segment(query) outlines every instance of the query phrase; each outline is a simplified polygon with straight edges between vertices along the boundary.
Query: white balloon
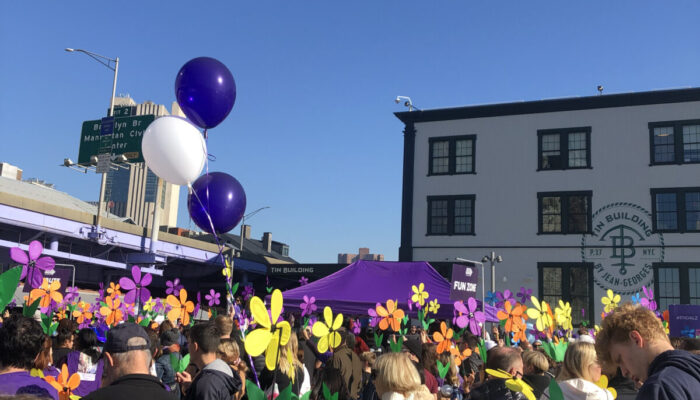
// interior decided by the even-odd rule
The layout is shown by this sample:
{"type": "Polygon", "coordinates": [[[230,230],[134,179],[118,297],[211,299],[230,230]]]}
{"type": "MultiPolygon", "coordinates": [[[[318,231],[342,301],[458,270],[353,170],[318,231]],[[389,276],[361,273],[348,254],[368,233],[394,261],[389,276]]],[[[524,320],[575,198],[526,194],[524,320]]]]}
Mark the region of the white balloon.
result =
{"type": "Polygon", "coordinates": [[[207,157],[206,144],[202,135],[195,126],[183,118],[175,116],[164,116],[154,120],[144,132],[142,142],[142,153],[147,166],[158,176],[170,183],[183,186],[191,183],[200,175],[207,157]]]}

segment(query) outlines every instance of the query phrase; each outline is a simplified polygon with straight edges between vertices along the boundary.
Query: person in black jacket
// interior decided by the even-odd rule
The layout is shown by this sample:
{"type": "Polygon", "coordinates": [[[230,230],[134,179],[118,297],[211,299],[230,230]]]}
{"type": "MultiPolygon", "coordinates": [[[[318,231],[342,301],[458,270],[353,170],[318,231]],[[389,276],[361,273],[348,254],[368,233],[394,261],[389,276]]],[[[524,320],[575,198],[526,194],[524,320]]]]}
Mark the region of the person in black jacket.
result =
{"type": "Polygon", "coordinates": [[[84,400],[121,400],[125,399],[134,400],[140,399],[153,400],[177,400],[175,396],[167,391],[158,378],[149,374],[151,361],[150,344],[148,336],[142,327],[133,323],[125,323],[116,326],[108,331],[104,351],[105,367],[104,365],[105,377],[102,382],[107,385],[83,397],[84,400]]]}
{"type": "Polygon", "coordinates": [[[545,390],[550,386],[551,378],[546,373],[549,369],[549,362],[543,353],[530,350],[524,352],[522,356],[524,367],[524,373],[523,380],[531,386],[534,394],[537,399],[540,399],[545,390]]]}
{"type": "MultiPolygon", "coordinates": [[[[519,350],[509,347],[495,347],[487,352],[487,359],[486,368],[497,370],[500,369],[514,376],[521,377],[523,373],[523,362],[519,350]]],[[[512,391],[505,386],[505,379],[492,377],[488,377],[484,383],[474,388],[469,394],[469,400],[524,400],[525,396],[521,393],[512,391]]]]}
{"type": "Polygon", "coordinates": [[[644,382],[637,395],[637,399],[672,399],[676,400],[697,399],[700,393],[700,356],[681,350],[674,350],[661,322],[652,311],[640,305],[634,305],[627,303],[617,308],[602,321],[600,330],[596,336],[596,349],[599,359],[611,366],[620,367],[623,375],[636,381],[644,382]]]}
{"type": "Polygon", "coordinates": [[[242,384],[240,378],[232,373],[231,369],[225,362],[218,358],[216,353],[220,342],[221,333],[215,324],[208,322],[194,325],[189,332],[188,342],[190,361],[195,364],[200,371],[194,379],[188,372],[176,373],[178,381],[182,384],[182,388],[185,393],[185,400],[231,400],[240,389],[242,384]]]}

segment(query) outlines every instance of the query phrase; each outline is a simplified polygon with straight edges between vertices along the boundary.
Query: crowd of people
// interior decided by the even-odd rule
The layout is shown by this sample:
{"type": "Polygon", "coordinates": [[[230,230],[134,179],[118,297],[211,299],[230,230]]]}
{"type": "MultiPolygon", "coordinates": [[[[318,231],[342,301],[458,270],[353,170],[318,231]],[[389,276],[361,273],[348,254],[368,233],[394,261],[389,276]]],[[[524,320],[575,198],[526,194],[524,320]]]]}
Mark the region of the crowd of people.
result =
{"type": "Polygon", "coordinates": [[[223,315],[190,326],[176,325],[166,320],[156,327],[124,322],[109,329],[102,341],[93,327],[78,329],[78,323],[69,319],[60,320],[54,336],[48,337],[37,320],[17,314],[5,318],[0,329],[0,398],[64,398],[69,394],[87,399],[112,399],[259,400],[292,397],[329,400],[550,399],[675,399],[700,399],[700,339],[669,339],[662,324],[653,312],[639,305],[623,304],[606,316],[594,338],[584,329],[569,342],[562,362],[555,362],[542,348],[542,342],[522,340],[516,345],[508,346],[497,324],[481,339],[467,331],[454,339],[459,356],[447,351],[438,352],[438,344],[432,340],[434,331],[439,330],[439,321],[430,325],[427,332],[414,325],[402,336],[400,349],[395,348],[396,334],[381,335],[379,344],[371,328],[353,329],[357,321],[347,317],[339,330],[340,343],[325,353],[319,352],[310,327],[297,326],[275,355],[278,362],[273,370],[266,368],[265,356],[252,357],[245,353],[245,338],[230,316],[223,315]]]}

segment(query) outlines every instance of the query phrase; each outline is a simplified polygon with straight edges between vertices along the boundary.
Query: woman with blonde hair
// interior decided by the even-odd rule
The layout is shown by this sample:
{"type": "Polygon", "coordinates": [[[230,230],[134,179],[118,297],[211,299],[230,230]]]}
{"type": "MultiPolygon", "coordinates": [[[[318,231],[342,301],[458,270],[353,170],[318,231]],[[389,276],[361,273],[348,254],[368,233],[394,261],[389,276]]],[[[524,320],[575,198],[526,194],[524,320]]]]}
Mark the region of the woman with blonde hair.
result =
{"type": "Polygon", "coordinates": [[[426,386],[422,385],[419,373],[415,366],[406,353],[390,353],[381,356],[377,359],[375,364],[376,376],[374,381],[378,397],[382,400],[434,400],[434,396],[430,392],[426,386]]]}
{"type": "Polygon", "coordinates": [[[298,348],[298,339],[296,333],[292,332],[289,341],[285,346],[281,346],[279,352],[279,363],[273,375],[270,371],[264,369],[262,380],[268,396],[274,398],[281,392],[291,385],[293,395],[300,397],[305,393],[310,390],[310,379],[305,379],[304,365],[299,360],[297,356],[298,348]]]}
{"type": "Polygon", "coordinates": [[[240,359],[240,350],[237,343],[233,340],[229,339],[221,339],[220,343],[217,349],[217,355],[220,359],[228,364],[234,374],[238,374],[242,383],[241,388],[235,395],[233,400],[240,400],[245,394],[245,387],[247,368],[246,363],[240,359]]]}
{"type": "MultiPolygon", "coordinates": [[[[594,344],[584,342],[577,342],[569,344],[562,364],[562,368],[557,378],[559,385],[566,400],[613,400],[612,394],[607,390],[601,388],[594,383],[601,379],[602,372],[602,368],[597,358],[594,344]]],[[[544,394],[548,396],[548,389],[544,394]]]]}

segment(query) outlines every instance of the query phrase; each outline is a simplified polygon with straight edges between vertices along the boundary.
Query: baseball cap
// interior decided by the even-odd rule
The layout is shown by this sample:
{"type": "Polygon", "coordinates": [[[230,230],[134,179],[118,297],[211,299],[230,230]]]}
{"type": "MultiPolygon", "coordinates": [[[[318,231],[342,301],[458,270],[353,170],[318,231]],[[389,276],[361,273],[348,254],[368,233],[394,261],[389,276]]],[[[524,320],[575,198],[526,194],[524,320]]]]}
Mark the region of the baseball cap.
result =
{"type": "Polygon", "coordinates": [[[411,353],[418,358],[419,362],[422,361],[422,347],[420,339],[417,335],[406,335],[403,344],[403,348],[407,350],[411,353]]]}
{"type": "Polygon", "coordinates": [[[107,332],[105,345],[103,351],[111,353],[122,353],[135,350],[150,350],[150,341],[148,335],[142,327],[134,323],[128,323],[128,322],[116,326],[112,328],[107,332]],[[146,342],[146,345],[128,346],[127,344],[128,340],[135,337],[143,338],[146,342]]]}
{"type": "Polygon", "coordinates": [[[162,345],[167,347],[177,343],[179,343],[180,334],[179,333],[176,329],[172,329],[164,332],[161,334],[160,339],[162,345]]]}

